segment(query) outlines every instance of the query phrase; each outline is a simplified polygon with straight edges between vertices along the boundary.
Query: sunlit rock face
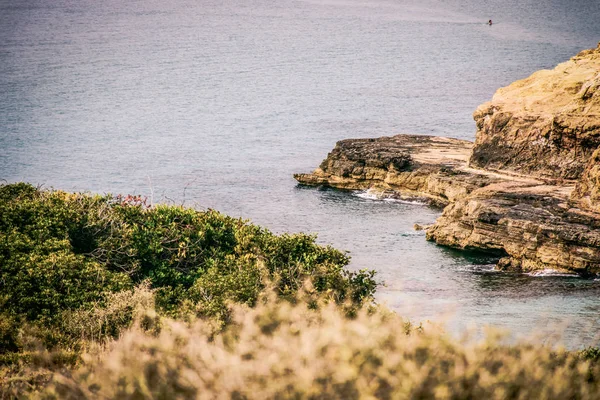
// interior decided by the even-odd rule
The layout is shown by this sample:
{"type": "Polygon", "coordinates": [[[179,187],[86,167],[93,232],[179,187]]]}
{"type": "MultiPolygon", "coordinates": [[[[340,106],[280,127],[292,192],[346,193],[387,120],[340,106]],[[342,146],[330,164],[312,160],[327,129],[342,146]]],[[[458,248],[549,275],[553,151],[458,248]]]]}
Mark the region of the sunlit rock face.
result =
{"type": "Polygon", "coordinates": [[[470,165],[477,168],[495,169],[548,178],[577,179],[581,176],[595,150],[600,147],[600,43],[598,48],[584,51],[552,70],[542,70],[497,91],[492,100],[479,106],[473,115],[477,126],[476,140],[470,160],[470,165]]]}

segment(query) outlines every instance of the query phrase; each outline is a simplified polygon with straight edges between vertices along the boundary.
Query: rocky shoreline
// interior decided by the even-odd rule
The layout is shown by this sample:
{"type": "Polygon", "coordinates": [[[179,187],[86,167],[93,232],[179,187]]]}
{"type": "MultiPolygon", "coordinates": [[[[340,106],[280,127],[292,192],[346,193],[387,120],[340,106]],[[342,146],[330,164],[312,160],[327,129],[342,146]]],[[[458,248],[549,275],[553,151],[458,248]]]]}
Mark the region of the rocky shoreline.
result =
{"type": "Polygon", "coordinates": [[[391,197],[425,199],[431,204],[445,207],[443,213],[431,227],[427,227],[426,238],[439,244],[461,249],[476,249],[494,253],[501,257],[497,267],[503,270],[529,272],[548,269],[585,276],[600,275],[600,46],[596,49],[584,51],[551,71],[540,71],[497,92],[492,101],[479,107],[474,115],[477,126],[476,143],[450,138],[411,135],[401,135],[371,139],[349,139],[338,142],[333,150],[313,173],[293,175],[299,183],[309,185],[325,185],[337,188],[357,190],[372,189],[391,197]]]}

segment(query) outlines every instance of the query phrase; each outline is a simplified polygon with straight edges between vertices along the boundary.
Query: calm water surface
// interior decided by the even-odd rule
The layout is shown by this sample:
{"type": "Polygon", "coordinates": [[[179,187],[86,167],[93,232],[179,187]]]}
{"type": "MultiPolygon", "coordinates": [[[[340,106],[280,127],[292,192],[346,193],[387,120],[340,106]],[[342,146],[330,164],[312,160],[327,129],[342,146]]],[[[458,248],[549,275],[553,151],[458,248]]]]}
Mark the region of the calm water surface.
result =
{"type": "Polygon", "coordinates": [[[566,277],[535,277],[492,272],[489,259],[437,247],[411,228],[414,223],[432,223],[440,212],[419,204],[377,201],[353,193],[297,187],[291,174],[313,170],[340,138],[416,133],[474,139],[475,126],[470,116],[477,105],[490,99],[496,88],[567,59],[582,49],[594,47],[600,39],[600,4],[597,0],[451,1],[253,0],[97,1],[85,0],[0,0],[0,178],[10,182],[22,180],[70,191],[140,193],[156,201],[172,201],[246,217],[277,232],[298,231],[318,233],[320,241],[349,251],[353,258],[351,268],[375,268],[384,284],[377,298],[415,321],[445,318],[453,331],[489,324],[511,329],[516,335],[562,333],[571,346],[598,344],[597,332],[600,321],[600,282],[566,277]],[[484,23],[491,18],[496,22],[490,27],[484,23]]]}

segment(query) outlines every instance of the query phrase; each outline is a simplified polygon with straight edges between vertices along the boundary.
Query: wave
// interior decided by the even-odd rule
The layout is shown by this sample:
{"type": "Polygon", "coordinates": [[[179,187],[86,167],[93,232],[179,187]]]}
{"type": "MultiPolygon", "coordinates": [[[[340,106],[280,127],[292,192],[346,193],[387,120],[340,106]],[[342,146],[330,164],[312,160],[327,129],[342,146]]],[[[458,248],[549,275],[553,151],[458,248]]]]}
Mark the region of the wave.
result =
{"type": "Polygon", "coordinates": [[[543,269],[545,270],[536,271],[524,274],[526,275],[534,277],[578,277],[578,275],[574,273],[566,273],[558,270],[550,269],[543,269]]]}
{"type": "Polygon", "coordinates": [[[368,190],[352,192],[357,197],[368,200],[389,202],[406,204],[419,205],[427,205],[426,201],[413,198],[397,198],[398,195],[384,192],[372,189],[368,189],[368,190]]]}
{"type": "Polygon", "coordinates": [[[403,237],[412,237],[421,236],[425,236],[425,231],[423,230],[419,231],[408,231],[400,233],[400,236],[403,237]]]}
{"type": "Polygon", "coordinates": [[[463,265],[456,268],[456,272],[464,272],[480,274],[496,273],[500,273],[502,272],[496,269],[496,264],[473,264],[471,265],[463,265]]]}

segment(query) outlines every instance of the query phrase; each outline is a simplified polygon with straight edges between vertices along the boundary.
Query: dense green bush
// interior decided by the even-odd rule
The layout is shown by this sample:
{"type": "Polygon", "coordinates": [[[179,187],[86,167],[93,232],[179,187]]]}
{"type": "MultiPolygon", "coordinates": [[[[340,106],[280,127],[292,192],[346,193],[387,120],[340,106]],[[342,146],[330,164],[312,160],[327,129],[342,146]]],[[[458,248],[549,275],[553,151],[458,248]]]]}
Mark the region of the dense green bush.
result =
{"type": "MultiPolygon", "coordinates": [[[[106,308],[113,293],[130,290],[143,282],[148,282],[155,295],[157,311],[174,316],[191,308],[201,315],[227,321],[229,301],[253,305],[267,281],[275,281],[280,296],[292,296],[306,279],[310,279],[314,288],[339,302],[352,301],[356,306],[371,297],[376,287],[372,271],[350,272],[344,269],[349,260],[345,254],[332,248],[316,245],[314,236],[300,234],[276,236],[267,230],[240,219],[231,218],[212,210],[202,211],[176,206],[159,205],[151,207],[139,196],[105,196],[67,193],[60,191],[41,190],[25,183],[0,186],[0,313],[4,318],[0,325],[0,353],[15,351],[22,347],[14,327],[30,326],[32,332],[37,332],[45,346],[71,346],[77,335],[64,328],[65,312],[106,308]]],[[[107,334],[119,331],[120,327],[100,329],[107,334]]],[[[131,321],[125,317],[123,324],[131,321]]]]}

